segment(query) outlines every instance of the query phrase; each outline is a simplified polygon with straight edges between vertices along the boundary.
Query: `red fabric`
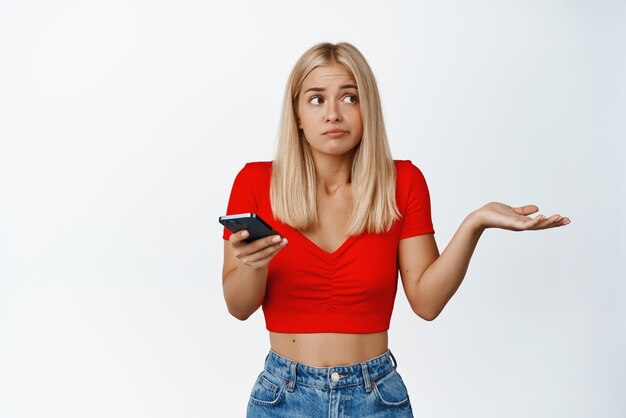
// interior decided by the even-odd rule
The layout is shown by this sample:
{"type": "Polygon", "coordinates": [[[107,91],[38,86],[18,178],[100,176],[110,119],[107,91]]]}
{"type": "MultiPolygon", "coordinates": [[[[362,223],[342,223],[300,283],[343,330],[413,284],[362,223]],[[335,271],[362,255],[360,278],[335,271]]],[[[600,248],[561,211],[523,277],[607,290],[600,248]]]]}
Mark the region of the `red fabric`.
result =
{"type": "MultiPolygon", "coordinates": [[[[388,232],[383,234],[365,234],[349,237],[334,253],[327,253],[299,232],[274,218],[271,208],[269,193],[271,170],[271,162],[260,162],[248,163],[238,174],[234,182],[226,214],[253,212],[257,214],[288,240],[289,244],[278,253],[269,264],[265,298],[262,306],[268,331],[298,333],[335,332],[342,333],[370,333],[388,330],[397,289],[398,277],[397,254],[400,239],[434,232],[431,218],[430,199],[426,182],[420,170],[409,161],[395,161],[397,174],[396,187],[396,199],[402,218],[396,221],[388,232]]],[[[231,233],[224,228],[223,238],[227,240],[231,233]]]]}

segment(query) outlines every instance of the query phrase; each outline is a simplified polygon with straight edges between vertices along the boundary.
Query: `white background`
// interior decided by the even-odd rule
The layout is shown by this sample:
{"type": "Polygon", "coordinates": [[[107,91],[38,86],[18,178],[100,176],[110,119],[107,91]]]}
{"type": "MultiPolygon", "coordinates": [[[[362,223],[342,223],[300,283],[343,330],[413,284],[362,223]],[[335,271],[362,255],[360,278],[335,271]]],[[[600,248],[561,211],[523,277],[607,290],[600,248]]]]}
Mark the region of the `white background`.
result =
{"type": "Polygon", "coordinates": [[[283,89],[296,58],[318,41],[350,41],[365,54],[377,78],[394,159],[411,159],[424,173],[430,188],[436,239],[442,252],[465,215],[493,199],[513,205],[536,203],[547,217],[555,212],[572,218],[572,224],[556,230],[520,233],[488,229],[479,243],[463,285],[436,321],[426,322],[412,314],[400,288],[389,339],[409,390],[416,417],[624,417],[626,377],[625,194],[626,32],[618,26],[626,20],[626,3],[618,1],[548,1],[336,2],[240,1],[236,2],[115,0],[47,1],[0,1],[0,418],[61,417],[240,417],[269,347],[260,310],[244,323],[228,315],[221,292],[222,239],[217,217],[224,213],[233,177],[246,161],[272,159],[283,89]]]}

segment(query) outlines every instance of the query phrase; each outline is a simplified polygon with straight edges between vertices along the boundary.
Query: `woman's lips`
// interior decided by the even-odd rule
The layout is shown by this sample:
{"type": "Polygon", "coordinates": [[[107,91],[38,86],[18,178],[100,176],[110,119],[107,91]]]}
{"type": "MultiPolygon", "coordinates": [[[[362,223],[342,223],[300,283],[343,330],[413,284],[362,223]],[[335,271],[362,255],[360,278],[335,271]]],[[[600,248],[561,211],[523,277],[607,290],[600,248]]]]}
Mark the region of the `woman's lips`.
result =
{"type": "Polygon", "coordinates": [[[345,131],[330,131],[323,134],[325,135],[334,138],[340,137],[347,134],[349,132],[345,131]]]}

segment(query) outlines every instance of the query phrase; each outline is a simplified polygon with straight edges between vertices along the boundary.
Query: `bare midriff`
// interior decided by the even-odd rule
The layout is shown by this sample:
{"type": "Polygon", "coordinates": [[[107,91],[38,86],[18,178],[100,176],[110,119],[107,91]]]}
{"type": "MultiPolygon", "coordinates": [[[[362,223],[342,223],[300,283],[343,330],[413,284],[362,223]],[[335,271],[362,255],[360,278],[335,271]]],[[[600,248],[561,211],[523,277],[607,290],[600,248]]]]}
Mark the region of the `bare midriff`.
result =
{"type": "Polygon", "coordinates": [[[280,333],[270,332],[270,343],[273,351],[283,357],[304,364],[317,367],[329,367],[356,364],[371,359],[385,353],[388,347],[388,335],[386,330],[382,332],[365,334],[325,333],[280,333]]]}

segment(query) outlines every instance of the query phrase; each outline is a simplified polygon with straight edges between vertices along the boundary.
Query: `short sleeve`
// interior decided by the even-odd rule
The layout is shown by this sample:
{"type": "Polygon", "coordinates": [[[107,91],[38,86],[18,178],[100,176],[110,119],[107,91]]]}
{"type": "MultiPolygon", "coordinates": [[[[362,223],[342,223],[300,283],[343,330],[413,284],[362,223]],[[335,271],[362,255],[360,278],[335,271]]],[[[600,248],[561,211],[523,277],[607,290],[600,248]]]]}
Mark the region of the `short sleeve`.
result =
{"type": "Polygon", "coordinates": [[[405,204],[400,204],[400,210],[404,210],[402,214],[402,225],[400,235],[400,239],[434,232],[431,214],[430,195],[426,181],[421,171],[409,161],[405,161],[398,169],[397,173],[399,189],[405,191],[403,198],[405,204]]]}
{"type": "MultiPolygon", "coordinates": [[[[251,172],[250,164],[246,164],[238,173],[233,183],[227,208],[226,215],[242,213],[256,213],[258,210],[258,206],[255,197],[253,181],[254,177],[251,172]]],[[[229,240],[231,233],[228,229],[224,228],[223,231],[223,240],[229,240]]]]}

